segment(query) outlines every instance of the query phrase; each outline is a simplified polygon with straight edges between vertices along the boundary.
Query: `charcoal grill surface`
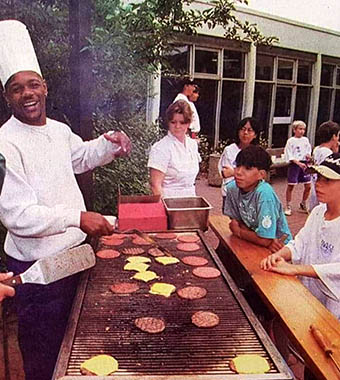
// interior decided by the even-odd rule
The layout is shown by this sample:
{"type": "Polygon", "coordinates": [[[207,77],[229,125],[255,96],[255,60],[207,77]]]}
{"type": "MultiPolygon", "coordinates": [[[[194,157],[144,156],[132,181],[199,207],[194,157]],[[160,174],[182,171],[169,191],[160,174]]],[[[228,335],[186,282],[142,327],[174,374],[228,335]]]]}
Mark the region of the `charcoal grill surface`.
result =
{"type": "MultiPolygon", "coordinates": [[[[134,272],[122,270],[128,256],[123,254],[117,259],[97,259],[97,264],[83,281],[78,292],[69,326],[56,367],[55,379],[65,376],[70,379],[81,375],[80,366],[83,361],[99,354],[109,354],[119,361],[119,370],[114,374],[115,379],[132,379],[136,378],[154,379],[177,379],[182,378],[223,379],[230,376],[235,377],[229,366],[229,361],[238,354],[257,354],[265,357],[270,365],[270,372],[254,378],[259,379],[292,379],[288,368],[267,337],[259,323],[212,249],[207,245],[201,232],[195,231],[200,237],[200,250],[189,253],[178,251],[176,247],[178,240],[159,240],[159,243],[166,247],[178,258],[190,255],[204,256],[209,261],[208,266],[218,267],[223,275],[215,279],[203,279],[195,277],[192,273],[193,268],[181,262],[175,265],[163,266],[145,253],[152,261],[150,269],[159,275],[160,279],[148,283],[138,282],[140,288],[138,292],[128,295],[113,294],[108,287],[116,281],[129,281],[134,272]],[[149,294],[149,287],[156,281],[174,284],[177,289],[189,285],[201,286],[207,289],[207,296],[201,299],[191,300],[181,299],[176,293],[167,298],[161,296],[149,294]],[[147,316],[162,318],[166,324],[165,330],[157,334],[150,334],[141,331],[133,324],[136,318],[147,316]],[[219,315],[220,321],[218,326],[211,328],[198,328],[191,323],[192,314],[200,310],[211,311],[219,315]]],[[[133,246],[132,239],[127,238],[121,246],[112,248],[120,250],[133,246]]],[[[176,232],[178,236],[187,232],[176,232]]],[[[145,246],[145,252],[150,248],[145,246]]],[[[154,238],[155,234],[149,233],[154,238]]]]}

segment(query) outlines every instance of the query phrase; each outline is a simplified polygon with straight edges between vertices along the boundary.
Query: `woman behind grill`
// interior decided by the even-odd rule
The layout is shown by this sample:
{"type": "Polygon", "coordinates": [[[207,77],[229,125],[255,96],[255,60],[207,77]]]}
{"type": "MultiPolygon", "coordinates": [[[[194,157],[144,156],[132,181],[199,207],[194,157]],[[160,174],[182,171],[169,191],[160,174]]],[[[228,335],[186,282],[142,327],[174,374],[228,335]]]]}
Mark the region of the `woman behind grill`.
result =
{"type": "Polygon", "coordinates": [[[182,100],[178,100],[170,105],[166,110],[165,121],[168,128],[168,134],[163,138],[152,146],[149,157],[148,166],[150,169],[150,183],[153,194],[165,197],[188,197],[196,195],[195,188],[195,180],[199,170],[199,163],[201,160],[198,150],[198,143],[187,135],[188,129],[192,119],[192,112],[188,103],[182,100]]]}

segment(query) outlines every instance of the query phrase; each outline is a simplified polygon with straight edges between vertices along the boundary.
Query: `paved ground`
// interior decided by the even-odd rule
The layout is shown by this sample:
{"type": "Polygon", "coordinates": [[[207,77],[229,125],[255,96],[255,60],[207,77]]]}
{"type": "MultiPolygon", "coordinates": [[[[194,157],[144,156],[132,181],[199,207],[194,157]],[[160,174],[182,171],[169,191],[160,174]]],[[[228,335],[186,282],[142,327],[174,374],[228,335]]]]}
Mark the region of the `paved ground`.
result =
{"type": "MultiPolygon", "coordinates": [[[[1,328],[0,324],[0,379],[13,380],[24,380],[21,357],[18,348],[16,338],[16,320],[12,311],[6,318],[6,325],[1,328]],[[10,360],[10,365],[9,372],[6,377],[3,366],[3,352],[1,352],[1,342],[3,335],[7,335],[8,347],[8,352],[10,360]]],[[[203,177],[197,181],[197,194],[206,198],[213,207],[210,214],[221,214],[221,192],[219,187],[215,187],[209,186],[206,178],[203,177]]],[[[298,186],[293,195],[293,203],[292,201],[293,212],[292,216],[288,217],[288,223],[294,236],[303,225],[306,219],[306,215],[296,212],[297,208],[302,196],[302,192],[303,188],[298,186]]],[[[282,201],[284,201],[286,182],[285,178],[279,177],[274,177],[272,180],[272,185],[282,201]]],[[[299,362],[292,356],[289,361],[297,379],[302,379],[303,368],[299,362]]],[[[218,242],[216,237],[210,229],[206,233],[206,237],[208,242],[213,248],[217,247],[218,242]]]]}

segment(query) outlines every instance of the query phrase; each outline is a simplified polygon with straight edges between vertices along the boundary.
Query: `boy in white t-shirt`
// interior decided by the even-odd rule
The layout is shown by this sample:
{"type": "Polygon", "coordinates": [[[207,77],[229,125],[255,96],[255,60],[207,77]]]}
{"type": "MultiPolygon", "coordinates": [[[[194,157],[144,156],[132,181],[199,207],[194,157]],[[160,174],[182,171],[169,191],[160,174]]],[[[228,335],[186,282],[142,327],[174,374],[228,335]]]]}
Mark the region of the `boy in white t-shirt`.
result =
{"type": "Polygon", "coordinates": [[[286,202],[285,215],[290,216],[292,213],[291,202],[293,189],[296,184],[300,183],[304,184],[304,190],[302,199],[299,210],[300,212],[308,213],[307,209],[306,202],[310,193],[311,185],[311,175],[306,172],[308,165],[307,165],[311,160],[311,146],[308,138],[304,136],[306,129],[306,124],[302,121],[293,121],[292,126],[294,136],[288,139],[284,150],[285,160],[289,162],[287,179],[288,181],[286,192],[286,202]]]}
{"type": "MultiPolygon", "coordinates": [[[[317,172],[316,193],[321,204],[313,209],[304,226],[298,233],[293,240],[277,252],[270,255],[261,262],[261,269],[286,275],[299,276],[300,280],[321,303],[340,320],[340,241],[339,237],[340,225],[340,153],[334,153],[326,158],[320,165],[311,167],[317,172]]],[[[314,379],[307,370],[305,374],[305,379],[314,379]]]]}

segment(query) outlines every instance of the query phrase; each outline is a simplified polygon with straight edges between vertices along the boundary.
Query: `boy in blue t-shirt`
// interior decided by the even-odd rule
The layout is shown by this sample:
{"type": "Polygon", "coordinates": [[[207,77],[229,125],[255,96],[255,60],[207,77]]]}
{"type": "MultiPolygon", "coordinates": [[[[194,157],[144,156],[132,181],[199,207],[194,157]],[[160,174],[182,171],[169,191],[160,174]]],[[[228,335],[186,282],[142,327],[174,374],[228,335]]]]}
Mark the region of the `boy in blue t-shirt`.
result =
{"type": "Polygon", "coordinates": [[[271,185],[264,180],[271,164],[271,159],[268,153],[261,147],[251,145],[239,152],[236,158],[235,179],[226,185],[226,201],[223,213],[231,218],[230,227],[233,234],[240,238],[268,248],[272,252],[276,252],[292,239],[286,218],[284,214],[282,205],[271,185]]]}

